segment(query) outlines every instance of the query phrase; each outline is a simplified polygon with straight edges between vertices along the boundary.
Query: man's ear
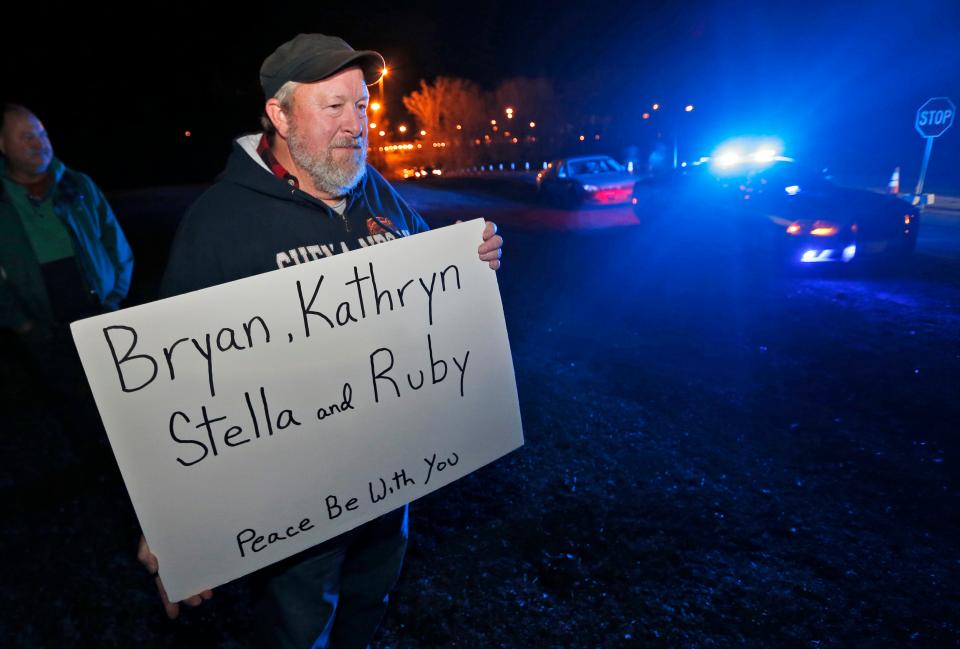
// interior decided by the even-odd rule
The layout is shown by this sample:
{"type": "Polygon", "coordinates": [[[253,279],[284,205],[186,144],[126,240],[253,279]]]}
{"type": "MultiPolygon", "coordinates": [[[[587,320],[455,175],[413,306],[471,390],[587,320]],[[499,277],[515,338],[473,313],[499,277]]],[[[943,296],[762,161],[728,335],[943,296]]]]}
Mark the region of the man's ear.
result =
{"type": "Polygon", "coordinates": [[[286,139],[289,128],[289,117],[287,113],[276,98],[270,98],[265,105],[265,113],[272,123],[278,135],[286,139]]]}

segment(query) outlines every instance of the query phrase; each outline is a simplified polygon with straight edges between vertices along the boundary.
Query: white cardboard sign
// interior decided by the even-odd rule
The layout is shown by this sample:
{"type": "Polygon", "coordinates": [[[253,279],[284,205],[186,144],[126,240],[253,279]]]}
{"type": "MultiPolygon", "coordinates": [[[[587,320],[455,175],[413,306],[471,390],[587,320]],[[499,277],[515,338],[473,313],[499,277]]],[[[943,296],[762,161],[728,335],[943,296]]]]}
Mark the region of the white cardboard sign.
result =
{"type": "Polygon", "coordinates": [[[496,276],[476,255],[484,223],[477,220],[72,323],[74,339],[129,494],[172,602],[252,572],[340,534],[449,483],[519,447],[523,442],[514,374],[496,276]]]}

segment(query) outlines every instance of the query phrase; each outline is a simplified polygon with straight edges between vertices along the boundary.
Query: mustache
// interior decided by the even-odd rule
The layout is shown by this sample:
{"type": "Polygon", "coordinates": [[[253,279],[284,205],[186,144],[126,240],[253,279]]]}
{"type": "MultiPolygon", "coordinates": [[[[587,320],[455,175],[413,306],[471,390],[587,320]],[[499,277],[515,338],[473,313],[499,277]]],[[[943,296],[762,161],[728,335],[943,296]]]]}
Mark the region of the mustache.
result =
{"type": "Polygon", "coordinates": [[[333,140],[330,145],[331,148],[361,148],[363,144],[363,139],[359,136],[355,138],[341,138],[333,140]]]}

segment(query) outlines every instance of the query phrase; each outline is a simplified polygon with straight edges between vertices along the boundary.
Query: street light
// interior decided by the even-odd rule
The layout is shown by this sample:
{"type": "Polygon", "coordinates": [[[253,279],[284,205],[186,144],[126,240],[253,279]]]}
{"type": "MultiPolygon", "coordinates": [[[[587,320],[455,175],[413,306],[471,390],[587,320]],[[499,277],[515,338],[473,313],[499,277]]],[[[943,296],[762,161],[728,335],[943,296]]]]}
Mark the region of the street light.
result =
{"type": "Polygon", "coordinates": [[[377,108],[374,109],[375,111],[380,109],[381,105],[384,106],[386,105],[385,97],[384,80],[388,73],[388,69],[386,64],[381,71],[381,75],[377,82],[379,91],[379,104],[377,104],[377,108]]]}

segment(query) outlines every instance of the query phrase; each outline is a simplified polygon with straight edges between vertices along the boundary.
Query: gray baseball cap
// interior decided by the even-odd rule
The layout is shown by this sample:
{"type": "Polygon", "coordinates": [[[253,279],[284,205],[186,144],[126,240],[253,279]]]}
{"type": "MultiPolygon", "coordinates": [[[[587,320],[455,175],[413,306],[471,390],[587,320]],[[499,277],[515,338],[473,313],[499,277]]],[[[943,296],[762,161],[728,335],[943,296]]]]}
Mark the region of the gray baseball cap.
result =
{"type": "Polygon", "coordinates": [[[369,85],[378,81],[385,66],[384,58],[375,51],[356,51],[341,38],[319,34],[299,34],[294,38],[280,46],[264,60],[260,70],[260,81],[266,98],[273,97],[283,84],[289,81],[308,83],[324,79],[349,66],[356,65],[362,69],[365,81],[369,85]]]}

